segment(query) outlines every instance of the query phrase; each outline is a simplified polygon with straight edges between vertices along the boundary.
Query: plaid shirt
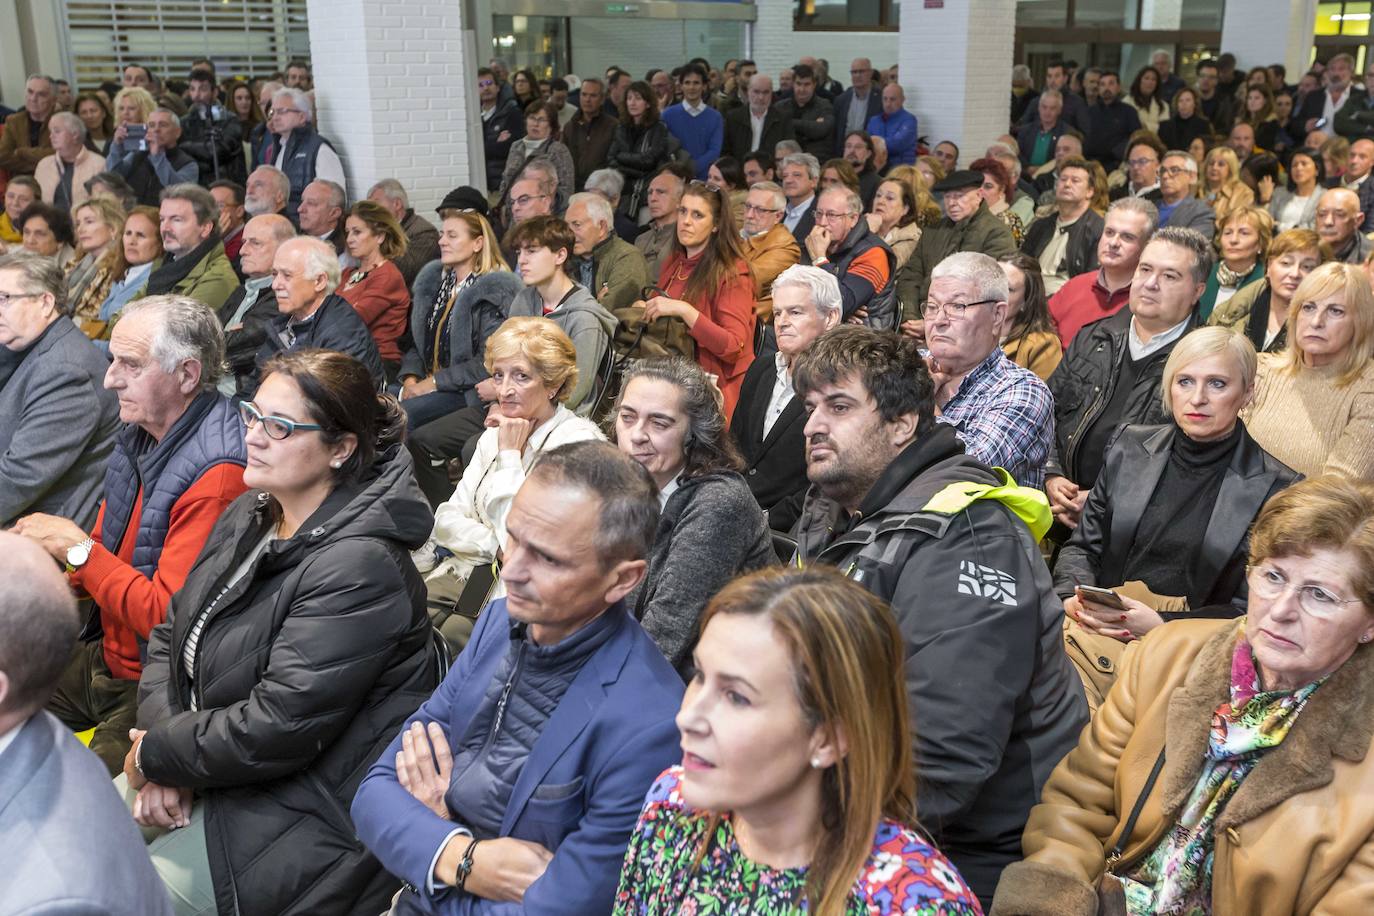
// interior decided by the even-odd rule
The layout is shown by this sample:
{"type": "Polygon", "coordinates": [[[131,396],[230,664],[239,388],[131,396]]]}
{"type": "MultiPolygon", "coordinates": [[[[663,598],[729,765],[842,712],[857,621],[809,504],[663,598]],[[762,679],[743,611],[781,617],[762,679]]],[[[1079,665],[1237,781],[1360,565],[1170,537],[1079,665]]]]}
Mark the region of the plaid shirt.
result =
{"type": "Polygon", "coordinates": [[[1034,373],[1011,362],[1000,348],[996,349],[964,378],[955,394],[942,408],[939,420],[955,427],[969,455],[989,466],[1005,468],[1020,485],[1043,489],[1044,468],[1053,440],[1053,398],[1047,386],[1034,373]]]}

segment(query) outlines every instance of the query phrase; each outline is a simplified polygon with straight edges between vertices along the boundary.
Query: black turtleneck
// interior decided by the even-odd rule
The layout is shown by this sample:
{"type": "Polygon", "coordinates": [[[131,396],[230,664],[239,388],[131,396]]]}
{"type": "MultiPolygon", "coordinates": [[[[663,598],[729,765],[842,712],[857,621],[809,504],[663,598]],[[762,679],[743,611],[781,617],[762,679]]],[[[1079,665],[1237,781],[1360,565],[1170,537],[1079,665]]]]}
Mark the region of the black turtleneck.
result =
{"type": "Polygon", "coordinates": [[[1142,580],[1155,594],[1167,596],[1190,596],[1209,588],[1209,583],[1193,583],[1194,561],[1208,527],[1226,469],[1241,438],[1242,427],[1239,421],[1230,434],[1220,440],[1199,443],[1176,429],[1167,465],[1142,516],[1124,566],[1124,580],[1142,580]]]}

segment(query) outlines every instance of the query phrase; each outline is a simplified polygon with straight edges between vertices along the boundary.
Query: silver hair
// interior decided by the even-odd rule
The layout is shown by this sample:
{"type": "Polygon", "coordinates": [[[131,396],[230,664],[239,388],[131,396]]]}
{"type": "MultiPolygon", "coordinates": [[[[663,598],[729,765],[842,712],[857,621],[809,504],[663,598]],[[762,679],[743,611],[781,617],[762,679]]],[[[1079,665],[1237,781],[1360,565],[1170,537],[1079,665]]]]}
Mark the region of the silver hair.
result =
{"type": "Polygon", "coordinates": [[[1170,51],[1163,49],[1158,49],[1153,51],[1150,58],[1152,62],[1157,57],[1162,56],[1172,64],[1173,60],[1173,56],[1170,51]]]}
{"type": "Polygon", "coordinates": [[[1186,151],[1180,150],[1168,150],[1161,159],[1161,165],[1167,158],[1182,158],[1185,162],[1185,168],[1191,175],[1196,176],[1198,173],[1198,166],[1196,161],[1191,154],[1186,151]]]}
{"type": "Polygon", "coordinates": [[[1011,77],[1012,81],[1030,81],[1032,77],[1030,68],[1026,65],[1022,64],[1018,64],[1012,67],[1011,77]]]}
{"type": "Polygon", "coordinates": [[[977,289],[978,298],[1004,302],[1009,298],[1009,281],[1000,264],[990,256],[977,251],[963,251],[947,256],[934,267],[931,273],[931,279],[950,277],[972,282],[977,289]]]}
{"type": "Polygon", "coordinates": [[[609,233],[614,231],[614,212],[609,202],[604,196],[595,192],[581,192],[570,196],[568,203],[568,209],[580,204],[586,208],[588,216],[594,221],[603,224],[609,233]]]}
{"type": "Polygon", "coordinates": [[[307,93],[299,89],[288,87],[283,87],[273,92],[273,100],[278,97],[285,96],[290,97],[292,106],[304,113],[308,121],[313,117],[314,107],[307,93]]]}
{"type": "Polygon", "coordinates": [[[1257,371],[1257,356],[1254,346],[1246,336],[1223,326],[1209,326],[1195,329],[1181,338],[1170,353],[1163,370],[1160,389],[1162,403],[1166,412],[1173,414],[1171,388],[1177,374],[1189,365],[1201,359],[1220,354],[1230,355],[1240,376],[1242,390],[1248,390],[1253,386],[1257,371]]]}
{"type": "Polygon", "coordinates": [[[195,360],[201,367],[200,387],[202,391],[215,391],[219,380],[227,370],[225,338],[216,313],[206,305],[191,297],[179,295],[156,295],[134,301],[124,308],[121,319],[126,321],[136,314],[149,313],[155,317],[157,326],[150,347],[150,354],[165,373],[172,374],[186,360],[195,360]]]}
{"type": "Polygon", "coordinates": [[[1193,256],[1192,274],[1195,283],[1205,282],[1210,274],[1213,264],[1213,249],[1210,241],[1198,231],[1188,228],[1172,226],[1166,226],[1157,230],[1151,237],[1150,242],[1164,242],[1183,249],[1193,256]]]}
{"type": "Polygon", "coordinates": [[[26,250],[18,249],[11,254],[0,256],[0,271],[11,270],[18,272],[21,292],[28,295],[49,294],[53,296],[57,312],[62,315],[71,315],[73,304],[68,301],[68,286],[65,273],[56,258],[39,255],[26,250]]]}
{"type": "Polygon", "coordinates": [[[367,197],[371,197],[372,193],[380,190],[388,200],[400,204],[404,210],[409,208],[408,194],[400,182],[393,178],[384,178],[375,183],[369,191],[367,197]]]}
{"type": "Polygon", "coordinates": [[[625,182],[624,176],[617,169],[607,168],[594,170],[586,179],[585,186],[588,190],[597,192],[602,194],[612,201],[618,200],[622,194],[625,182]]]}
{"type": "Polygon", "coordinates": [[[774,145],[773,155],[775,160],[780,162],[789,156],[801,153],[803,148],[794,140],[783,140],[774,145]]]}
{"type": "Polygon", "coordinates": [[[841,314],[843,303],[838,281],[834,275],[824,269],[808,265],[794,264],[786,269],[774,279],[771,288],[775,296],[778,289],[788,287],[805,289],[812,305],[818,313],[824,316],[841,314]]]}
{"type": "Polygon", "coordinates": [[[552,160],[544,157],[536,157],[527,161],[520,173],[520,178],[531,177],[531,173],[545,176],[544,180],[557,187],[558,183],[557,169],[552,160]]]}
{"type": "Polygon", "coordinates": [[[347,207],[347,198],[346,191],[337,183],[327,179],[316,178],[310,184],[320,184],[325,187],[330,192],[329,206],[336,207],[342,210],[347,207]]]}
{"type": "Polygon", "coordinates": [[[806,168],[809,178],[814,181],[818,180],[820,175],[820,163],[814,155],[802,152],[798,152],[787,156],[780,162],[780,167],[785,167],[789,165],[800,165],[806,168]]]}
{"type": "Polygon", "coordinates": [[[1113,212],[1130,212],[1142,215],[1147,218],[1147,227],[1140,240],[1142,247],[1148,241],[1158,227],[1159,215],[1157,207],[1150,201],[1141,197],[1127,196],[1111,203],[1107,211],[1108,216],[1113,212]]]}
{"type": "Polygon", "coordinates": [[[306,276],[312,278],[324,275],[326,279],[326,295],[334,292],[340,283],[342,270],[337,254],[331,245],[317,238],[306,236],[299,236],[282,243],[282,247],[289,245],[300,245],[303,250],[303,271],[306,276]]]}
{"type": "Polygon", "coordinates": [[[49,86],[49,90],[55,92],[56,90],[56,81],[50,76],[39,73],[32,73],[26,79],[25,83],[35,80],[41,80],[47,82],[49,86]]]}
{"type": "Polygon", "coordinates": [[[840,194],[845,201],[848,212],[852,215],[862,214],[863,210],[862,198],[851,189],[842,185],[829,187],[820,192],[818,197],[827,194],[840,194]]]}
{"type": "Polygon", "coordinates": [[[58,111],[49,117],[49,129],[56,124],[65,124],[69,130],[75,131],[80,137],[83,143],[87,139],[88,131],[86,126],[77,115],[68,111],[58,111]]]}
{"type": "Polygon", "coordinates": [[[1052,88],[1047,88],[1040,93],[1040,100],[1049,99],[1058,99],[1062,105],[1064,98],[1063,94],[1060,90],[1052,88]]]}
{"type": "Polygon", "coordinates": [[[750,186],[749,191],[759,190],[768,193],[772,196],[775,209],[782,210],[786,208],[786,195],[780,185],[775,182],[769,181],[761,181],[750,186]]]}

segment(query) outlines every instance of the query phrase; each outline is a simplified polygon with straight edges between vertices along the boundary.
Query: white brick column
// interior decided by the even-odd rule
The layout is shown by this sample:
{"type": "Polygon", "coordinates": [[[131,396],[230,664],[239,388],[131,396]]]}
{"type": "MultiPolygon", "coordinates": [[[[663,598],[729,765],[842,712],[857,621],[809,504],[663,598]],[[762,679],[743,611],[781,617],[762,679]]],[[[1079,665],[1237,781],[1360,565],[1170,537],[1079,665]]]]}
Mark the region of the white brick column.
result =
{"type": "Polygon", "coordinates": [[[1240,69],[1282,62],[1287,70],[1289,82],[1296,83],[1307,68],[1312,53],[1317,0],[1232,0],[1226,4],[1222,27],[1221,50],[1235,54],[1240,69]]]}
{"type": "Polygon", "coordinates": [[[1180,29],[1182,6],[1182,0],[1142,0],[1140,28],[1144,29],[1175,30],[1180,29]]]}
{"type": "Polygon", "coordinates": [[[475,91],[476,58],[472,33],[463,19],[463,7],[458,0],[308,0],[308,17],[320,131],[333,143],[344,162],[350,200],[360,199],[379,178],[397,178],[408,191],[412,207],[429,217],[448,190],[466,183],[485,190],[480,122],[475,91]]]}
{"type": "Polygon", "coordinates": [[[918,131],[932,145],[947,139],[959,145],[962,165],[973,160],[997,137],[1008,132],[1010,112],[1010,82],[1014,42],[1015,0],[945,0],[940,8],[927,8],[925,0],[901,0],[900,79],[906,94],[906,107],[918,116],[918,131]]]}
{"type": "MultiPolygon", "coordinates": [[[[756,19],[752,26],[752,39],[750,50],[760,72],[772,78],[776,90],[778,75],[782,70],[795,64],[799,56],[793,46],[794,5],[792,0],[755,0],[756,19]]],[[[810,53],[816,56],[829,56],[819,49],[810,53]]]]}

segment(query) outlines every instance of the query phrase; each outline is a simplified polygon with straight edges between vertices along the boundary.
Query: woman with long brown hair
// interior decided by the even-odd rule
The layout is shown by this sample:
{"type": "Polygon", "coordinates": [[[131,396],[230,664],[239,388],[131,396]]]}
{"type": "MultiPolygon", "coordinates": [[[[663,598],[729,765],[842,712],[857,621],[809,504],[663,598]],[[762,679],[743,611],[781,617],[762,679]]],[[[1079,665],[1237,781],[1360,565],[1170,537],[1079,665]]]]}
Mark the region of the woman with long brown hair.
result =
{"type": "Polygon", "coordinates": [[[1046,382],[1063,359],[1063,348],[1053,319],[1050,315],[1040,261],[1020,252],[999,262],[1008,279],[1009,287],[1008,311],[1005,326],[1002,330],[1002,350],[1014,363],[1030,370],[1046,382]]]}
{"type": "Polygon", "coordinates": [[[684,751],[683,765],[667,770],[650,790],[628,849],[614,912],[619,916],[674,912],[689,900],[705,911],[836,916],[853,913],[976,914],[982,910],[956,870],[915,826],[915,781],[907,697],[902,687],[902,638],[889,608],[863,588],[832,570],[817,567],[804,570],[773,568],[737,579],[717,594],[704,612],[694,672],[677,718],[684,751]]]}
{"type": "Polygon", "coordinates": [[[727,419],[732,416],[745,373],[753,359],[754,297],[751,274],[725,193],[698,180],[688,184],[679,206],[676,239],[658,278],[660,294],[644,302],[644,320],[650,322],[664,317],[682,320],[697,346],[697,361],[704,371],[714,376],[724,398],[724,412],[727,419]]]}
{"type": "Polygon", "coordinates": [[[389,210],[375,201],[365,200],[355,203],[348,213],[345,224],[347,250],[358,262],[358,267],[346,275],[337,293],[350,303],[363,319],[374,339],[389,382],[393,381],[399,371],[402,355],[398,342],[405,331],[410,309],[410,293],[402,276],[394,261],[405,253],[408,239],[389,210]]]}
{"type": "Polygon", "coordinates": [[[658,170],[672,159],[671,136],[666,125],[660,120],[656,94],[648,82],[636,81],[628,87],[620,107],[619,120],[606,159],[608,166],[620,172],[625,179],[625,188],[621,197],[620,212],[631,219],[639,221],[641,208],[647,205],[647,191],[649,183],[658,170]]]}

